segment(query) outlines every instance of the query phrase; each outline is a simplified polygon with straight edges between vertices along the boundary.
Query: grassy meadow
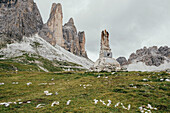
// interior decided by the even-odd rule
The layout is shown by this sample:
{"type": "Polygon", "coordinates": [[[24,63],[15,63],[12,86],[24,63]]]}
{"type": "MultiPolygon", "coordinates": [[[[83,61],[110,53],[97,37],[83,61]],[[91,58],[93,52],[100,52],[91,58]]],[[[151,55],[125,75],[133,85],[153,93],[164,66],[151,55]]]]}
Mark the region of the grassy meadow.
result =
{"type": "Polygon", "coordinates": [[[81,112],[94,113],[101,113],[105,112],[110,113],[139,113],[142,111],[138,108],[143,106],[142,110],[146,112],[159,113],[166,113],[170,112],[170,82],[166,81],[170,78],[170,74],[163,72],[123,72],[109,73],[103,72],[99,73],[91,72],[43,72],[33,71],[35,72],[27,71],[17,71],[19,72],[11,71],[0,71],[0,83],[5,83],[0,85],[0,113],[37,113],[41,112],[48,113],[60,113],[67,112],[71,113],[75,112],[83,113],[81,112]],[[43,91],[47,91],[53,95],[47,95],[43,91]],[[1,103],[5,102],[11,102],[9,105],[1,103]],[[60,103],[52,106],[55,101],[60,103]],[[153,108],[147,106],[149,103],[153,108]],[[94,99],[99,100],[95,103],[94,99]],[[108,100],[112,102],[109,104],[108,100]],[[68,103],[69,99],[71,101],[68,103]],[[116,103],[118,105],[115,107],[116,103]]]}

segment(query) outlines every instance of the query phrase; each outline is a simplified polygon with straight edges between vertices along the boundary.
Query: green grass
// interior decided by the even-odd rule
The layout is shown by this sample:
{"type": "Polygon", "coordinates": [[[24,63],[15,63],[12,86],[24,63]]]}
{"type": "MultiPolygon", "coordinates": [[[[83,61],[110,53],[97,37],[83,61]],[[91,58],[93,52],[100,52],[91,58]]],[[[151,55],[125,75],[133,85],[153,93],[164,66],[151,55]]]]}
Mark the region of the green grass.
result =
{"type": "MultiPolygon", "coordinates": [[[[72,66],[72,68],[70,69],[81,71],[79,70],[84,70],[80,68],[77,68],[74,66],[83,67],[77,64],[65,61],[56,61],[58,60],[51,61],[42,57],[38,55],[30,54],[26,53],[21,56],[7,59],[0,59],[0,71],[16,70],[17,69],[21,71],[30,71],[28,70],[33,69],[33,71],[41,70],[42,71],[39,67],[40,66],[44,68],[50,72],[64,71],[62,70],[65,69],[69,69],[65,66],[72,66]]],[[[4,57],[2,56],[0,56],[0,57],[4,57]]],[[[24,54],[24,51],[23,52],[24,54]]]]}
{"type": "Polygon", "coordinates": [[[104,72],[100,73],[86,72],[59,72],[55,73],[33,72],[20,72],[20,70],[17,74],[8,72],[0,72],[0,83],[5,83],[4,85],[0,85],[0,102],[16,102],[19,98],[24,104],[12,104],[8,107],[0,105],[0,112],[5,113],[10,113],[14,112],[16,113],[20,112],[29,113],[35,113],[44,112],[48,113],[61,112],[69,112],[73,113],[76,112],[99,113],[103,112],[112,113],[140,113],[139,108],[140,106],[150,104],[154,107],[158,108],[158,110],[150,110],[154,113],[166,113],[170,112],[170,82],[160,81],[160,78],[169,78],[170,75],[164,72],[158,72],[160,73],[152,72],[117,72],[114,74],[104,72]],[[116,108],[113,106],[118,102],[122,102],[126,108],[130,103],[132,108],[128,111],[119,106],[116,108]],[[100,101],[95,106],[93,99],[102,100],[107,104],[109,99],[113,102],[109,107],[104,105],[100,101]],[[46,96],[44,93],[45,89],[52,93],[58,92],[60,94],[56,95],[46,96]],[[46,104],[43,108],[38,109],[34,108],[39,104],[46,104]],[[55,101],[59,101],[61,103],[53,107],[50,105],[55,101]],[[70,105],[66,105],[67,100],[71,100],[70,105]],[[143,81],[143,78],[148,79],[148,83],[143,81]],[[32,84],[28,86],[25,84],[32,81],[32,84]],[[48,83],[48,85],[38,85],[41,83],[48,83]],[[83,85],[87,85],[89,84],[92,86],[87,86],[84,89],[83,85]],[[19,84],[12,84],[12,82],[19,82],[19,84]],[[25,103],[29,100],[32,102],[29,104],[25,103]],[[55,85],[49,85],[49,83],[55,83],[55,85]],[[100,79],[96,77],[100,75],[100,79]],[[54,77],[54,81],[50,80],[54,77]],[[134,88],[135,85],[138,88],[134,88]]]}

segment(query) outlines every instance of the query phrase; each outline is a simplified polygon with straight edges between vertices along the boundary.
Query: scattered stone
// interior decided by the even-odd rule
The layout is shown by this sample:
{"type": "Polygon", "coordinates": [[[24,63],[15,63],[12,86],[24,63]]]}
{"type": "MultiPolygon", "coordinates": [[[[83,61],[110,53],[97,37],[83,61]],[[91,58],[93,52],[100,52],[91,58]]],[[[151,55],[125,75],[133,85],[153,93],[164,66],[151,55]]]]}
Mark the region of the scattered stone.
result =
{"type": "Polygon", "coordinates": [[[71,101],[72,100],[68,100],[66,105],[69,105],[71,101]]]}
{"type": "Polygon", "coordinates": [[[103,105],[107,105],[106,104],[104,101],[100,100],[101,103],[103,103],[103,105]]]}
{"type": "Polygon", "coordinates": [[[19,104],[22,104],[24,102],[19,102],[19,104]]]}
{"type": "Polygon", "coordinates": [[[119,101],[115,106],[116,107],[118,107],[120,103],[119,101]]]}
{"type": "Polygon", "coordinates": [[[41,83],[38,85],[47,85],[47,83],[41,83]]]}
{"type": "Polygon", "coordinates": [[[14,82],[11,84],[18,84],[18,82],[14,82]]]}
{"type": "Polygon", "coordinates": [[[55,95],[58,95],[58,92],[56,92],[55,95]]]}
{"type": "Polygon", "coordinates": [[[148,106],[142,105],[144,106],[139,107],[140,112],[143,113],[151,113],[151,110],[157,110],[157,108],[153,108],[149,103],[148,106]]]}
{"type": "Polygon", "coordinates": [[[143,79],[144,82],[147,82],[149,80],[147,79],[143,79]]]}
{"type": "Polygon", "coordinates": [[[32,83],[33,82],[29,82],[28,84],[27,82],[27,86],[31,85],[32,83]]]}
{"type": "Polygon", "coordinates": [[[116,73],[114,72],[111,73],[112,75],[116,73]]]}
{"type": "Polygon", "coordinates": [[[49,85],[55,85],[55,83],[49,83],[49,85]]]}
{"type": "Polygon", "coordinates": [[[170,79],[165,79],[165,81],[170,82],[170,79]]]}
{"type": "Polygon", "coordinates": [[[42,108],[46,105],[44,104],[39,104],[35,107],[38,108],[42,108]]]}
{"type": "Polygon", "coordinates": [[[0,85],[4,85],[4,83],[0,83],[0,85]]]}
{"type": "Polygon", "coordinates": [[[51,105],[52,108],[54,105],[59,105],[59,102],[58,101],[54,101],[51,105]]]}
{"type": "Polygon", "coordinates": [[[164,81],[164,79],[160,79],[160,81],[164,81]]]}
{"type": "Polygon", "coordinates": [[[96,77],[99,78],[100,78],[100,74],[99,76],[96,77]]]}
{"type": "Polygon", "coordinates": [[[44,91],[44,93],[48,96],[52,95],[53,94],[48,92],[50,91],[44,91]]]}
{"type": "Polygon", "coordinates": [[[108,102],[107,106],[110,106],[111,104],[111,100],[108,100],[108,102]]]}
{"type": "Polygon", "coordinates": [[[28,104],[32,103],[30,102],[32,101],[27,101],[28,104]]]}
{"type": "Polygon", "coordinates": [[[95,104],[99,103],[98,102],[98,100],[94,99],[95,104]]]}

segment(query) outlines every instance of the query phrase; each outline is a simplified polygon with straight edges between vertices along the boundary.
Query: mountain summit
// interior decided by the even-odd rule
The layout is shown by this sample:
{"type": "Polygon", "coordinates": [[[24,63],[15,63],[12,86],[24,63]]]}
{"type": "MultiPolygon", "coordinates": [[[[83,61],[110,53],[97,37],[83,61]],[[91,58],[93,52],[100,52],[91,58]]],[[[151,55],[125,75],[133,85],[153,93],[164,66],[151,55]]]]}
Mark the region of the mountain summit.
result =
{"type": "Polygon", "coordinates": [[[39,33],[39,35],[45,39],[48,42],[54,46],[57,44],[58,45],[69,51],[74,54],[80,56],[87,58],[87,54],[85,50],[85,32],[77,32],[76,25],[75,27],[73,18],[70,18],[68,22],[63,26],[63,16],[62,7],[60,3],[57,4],[53,3],[51,10],[50,16],[46,24],[44,24],[42,29],[39,33]]]}

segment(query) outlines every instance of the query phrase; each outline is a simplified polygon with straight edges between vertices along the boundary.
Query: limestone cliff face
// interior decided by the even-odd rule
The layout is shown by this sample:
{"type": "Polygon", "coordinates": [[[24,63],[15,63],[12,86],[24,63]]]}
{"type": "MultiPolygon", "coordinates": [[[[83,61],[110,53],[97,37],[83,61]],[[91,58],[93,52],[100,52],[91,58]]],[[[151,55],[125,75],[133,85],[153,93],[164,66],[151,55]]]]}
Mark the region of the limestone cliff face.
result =
{"type": "Polygon", "coordinates": [[[132,53],[129,58],[128,61],[129,64],[133,62],[133,61],[142,62],[146,64],[148,66],[161,66],[159,65],[164,64],[165,61],[170,62],[170,48],[167,46],[158,48],[157,46],[155,46],[147,48],[145,47],[142,49],[137,50],[136,53],[132,53]]]}
{"type": "Polygon", "coordinates": [[[1,0],[0,5],[0,46],[6,43],[12,43],[13,41],[17,41],[22,39],[23,36],[30,36],[36,33],[42,28],[43,22],[39,11],[36,4],[33,0],[1,0]]]}
{"type": "Polygon", "coordinates": [[[48,20],[46,24],[44,24],[42,29],[39,33],[39,35],[43,37],[43,38],[54,46],[57,44],[61,46],[62,47],[64,47],[63,33],[62,31],[63,17],[62,8],[61,4],[59,4],[53,3],[52,6],[49,19],[48,20]]]}
{"type": "Polygon", "coordinates": [[[82,32],[77,33],[77,30],[74,24],[74,22],[72,18],[70,18],[70,19],[63,27],[63,37],[65,40],[65,46],[64,48],[69,51],[79,56],[82,56],[87,58],[87,55],[85,49],[85,34],[86,33],[82,32]]]}
{"type": "Polygon", "coordinates": [[[139,49],[135,52],[137,53],[132,53],[129,58],[128,61],[127,61],[125,57],[120,57],[116,60],[122,65],[126,65],[131,64],[135,62],[142,62],[146,64],[148,66],[158,66],[156,67],[160,66],[160,65],[165,63],[165,61],[168,62],[170,62],[170,48],[167,46],[163,46],[165,47],[161,46],[159,49],[157,46],[152,46],[154,47],[148,47],[150,48],[145,47],[141,49],[139,49]]]}
{"type": "Polygon", "coordinates": [[[74,22],[73,18],[69,18],[71,19],[63,26],[62,27],[63,21],[63,17],[62,8],[61,4],[55,4],[55,2],[52,6],[51,10],[50,17],[46,24],[43,25],[43,27],[39,33],[40,36],[42,37],[47,41],[54,46],[56,45],[56,44],[73,53],[76,55],[84,57],[88,58],[85,50],[85,33],[83,32],[77,32],[77,30],[74,24],[74,22]]]}

